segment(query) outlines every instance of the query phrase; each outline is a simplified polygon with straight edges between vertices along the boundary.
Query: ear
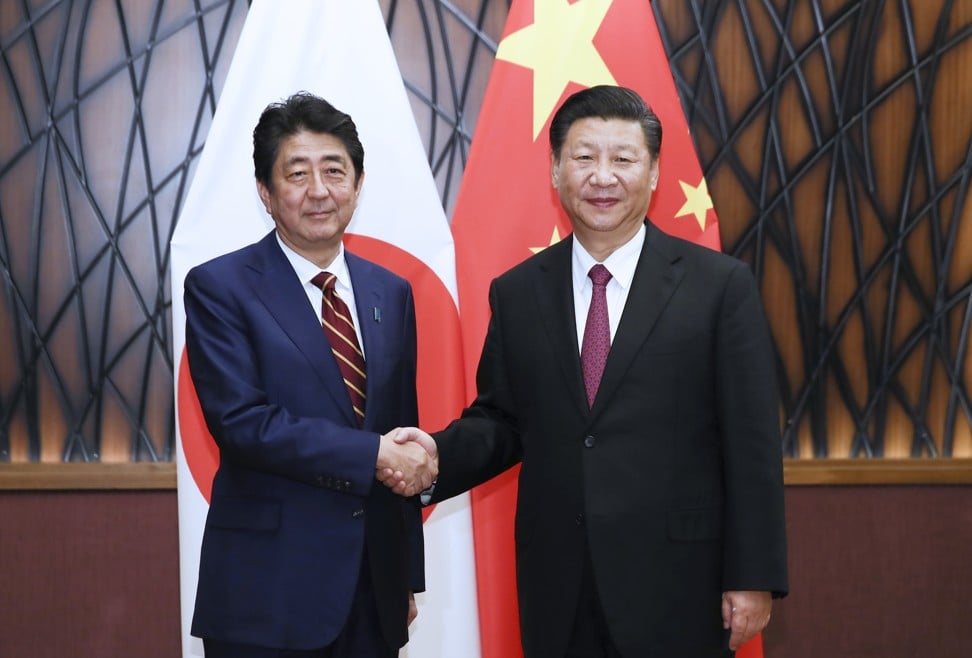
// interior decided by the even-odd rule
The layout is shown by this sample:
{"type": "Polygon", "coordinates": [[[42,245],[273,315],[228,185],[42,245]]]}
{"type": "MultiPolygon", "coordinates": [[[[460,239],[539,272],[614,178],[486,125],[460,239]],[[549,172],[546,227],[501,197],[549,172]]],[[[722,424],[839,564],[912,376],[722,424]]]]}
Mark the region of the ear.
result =
{"type": "Polygon", "coordinates": [[[552,185],[554,189],[559,190],[559,182],[560,177],[559,168],[559,160],[552,152],[551,157],[551,179],[552,185]]]}
{"type": "Polygon", "coordinates": [[[659,169],[658,160],[659,159],[655,158],[651,166],[650,171],[650,185],[652,191],[656,190],[657,185],[659,176],[659,169]]]}
{"type": "Polygon", "coordinates": [[[354,192],[356,198],[360,194],[365,176],[365,172],[362,170],[358,176],[354,192]]]}
{"type": "Polygon", "coordinates": [[[259,196],[264,205],[265,209],[268,214],[272,215],[271,202],[271,195],[270,191],[262,181],[258,180],[257,179],[256,184],[259,196]]]}

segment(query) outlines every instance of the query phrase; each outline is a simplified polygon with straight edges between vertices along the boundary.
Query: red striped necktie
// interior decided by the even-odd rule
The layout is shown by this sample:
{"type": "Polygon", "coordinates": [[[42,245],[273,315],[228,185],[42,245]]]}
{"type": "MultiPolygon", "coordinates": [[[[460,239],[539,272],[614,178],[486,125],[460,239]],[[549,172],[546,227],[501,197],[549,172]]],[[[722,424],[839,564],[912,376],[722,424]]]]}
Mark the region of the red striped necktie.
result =
{"type": "Polygon", "coordinates": [[[365,361],[356,336],[353,318],[347,306],[335,290],[336,276],[328,272],[320,272],[310,282],[323,290],[323,300],[321,314],[324,329],[349,394],[359,427],[363,421],[365,411],[366,387],[365,361]]]}

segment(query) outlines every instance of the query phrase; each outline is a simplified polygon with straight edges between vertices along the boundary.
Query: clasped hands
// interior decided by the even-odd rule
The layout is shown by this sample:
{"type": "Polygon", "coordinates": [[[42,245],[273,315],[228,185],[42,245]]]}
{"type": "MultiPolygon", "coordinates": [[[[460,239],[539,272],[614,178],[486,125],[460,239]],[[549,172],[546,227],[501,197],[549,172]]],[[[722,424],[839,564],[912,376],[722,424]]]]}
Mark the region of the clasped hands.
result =
{"type": "Polygon", "coordinates": [[[397,428],[381,436],[376,467],[376,478],[395,493],[405,496],[414,496],[429,488],[438,476],[438,456],[437,447],[431,436],[417,428],[408,428],[397,428]]]}

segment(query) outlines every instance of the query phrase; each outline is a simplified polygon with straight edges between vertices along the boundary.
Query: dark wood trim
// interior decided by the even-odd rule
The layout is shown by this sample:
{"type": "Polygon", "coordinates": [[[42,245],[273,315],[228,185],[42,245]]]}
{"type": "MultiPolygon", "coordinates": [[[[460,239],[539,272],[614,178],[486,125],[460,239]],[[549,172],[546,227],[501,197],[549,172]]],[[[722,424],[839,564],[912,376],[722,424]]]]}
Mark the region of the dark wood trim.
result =
{"type": "Polygon", "coordinates": [[[174,462],[102,463],[56,463],[14,463],[0,464],[0,490],[143,490],[176,489],[176,468],[174,462]]]}
{"type": "MultiPolygon", "coordinates": [[[[972,458],[952,458],[948,459],[790,459],[784,460],[784,480],[788,486],[865,485],[939,485],[972,484],[972,458]]],[[[163,490],[176,488],[176,470],[174,462],[134,463],[14,463],[0,464],[0,490],[163,490]]]]}
{"type": "Polygon", "coordinates": [[[920,459],[885,459],[784,459],[784,480],[787,485],[796,486],[829,485],[917,485],[972,484],[972,458],[920,459]]]}

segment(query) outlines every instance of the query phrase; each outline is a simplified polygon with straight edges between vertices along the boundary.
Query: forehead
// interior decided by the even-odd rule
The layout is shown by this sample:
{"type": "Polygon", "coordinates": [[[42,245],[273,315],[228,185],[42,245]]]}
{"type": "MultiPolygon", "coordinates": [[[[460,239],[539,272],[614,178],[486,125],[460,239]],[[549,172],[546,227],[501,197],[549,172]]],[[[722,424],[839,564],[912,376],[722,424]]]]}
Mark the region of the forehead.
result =
{"type": "Polygon", "coordinates": [[[566,145],[571,147],[626,148],[647,150],[646,137],[639,121],[615,118],[605,119],[598,117],[587,117],[576,120],[570,127],[566,135],[566,145]]]}
{"type": "Polygon", "coordinates": [[[322,133],[302,130],[281,140],[277,153],[275,166],[284,166],[296,162],[315,162],[328,161],[346,163],[350,162],[350,157],[342,141],[330,133],[322,133]]]}

